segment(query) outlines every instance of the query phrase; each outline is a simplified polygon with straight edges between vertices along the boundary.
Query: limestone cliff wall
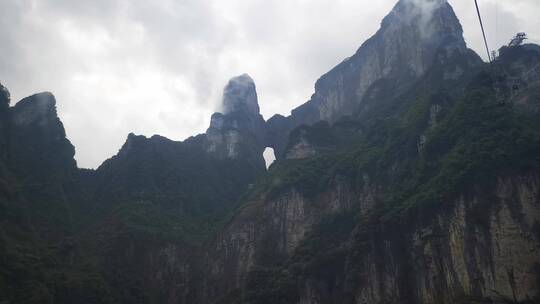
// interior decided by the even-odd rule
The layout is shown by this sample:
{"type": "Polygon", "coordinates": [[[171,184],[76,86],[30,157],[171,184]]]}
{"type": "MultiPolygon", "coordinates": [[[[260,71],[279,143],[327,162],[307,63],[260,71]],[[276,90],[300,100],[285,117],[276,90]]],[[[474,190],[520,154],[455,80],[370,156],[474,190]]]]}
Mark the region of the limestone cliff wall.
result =
{"type": "MultiPolygon", "coordinates": [[[[353,293],[351,300],[355,303],[450,303],[475,299],[522,301],[533,300],[540,290],[540,237],[538,229],[540,221],[540,174],[536,173],[499,178],[493,191],[477,189],[441,206],[434,216],[421,219],[412,215],[398,224],[378,224],[364,231],[361,225],[351,234],[345,269],[334,269],[353,293]]],[[[362,189],[353,190],[349,185],[335,182],[333,188],[313,199],[307,199],[294,189],[272,200],[261,200],[248,205],[231,221],[212,245],[207,261],[211,270],[205,286],[207,298],[202,302],[208,303],[245,284],[248,273],[256,265],[270,265],[281,262],[292,256],[313,225],[325,215],[359,208],[367,212],[376,202],[382,188],[368,184],[362,189]]],[[[335,303],[337,293],[343,298],[343,283],[333,286],[316,278],[306,277],[298,281],[301,304],[335,303]]]]}
{"type": "Polygon", "coordinates": [[[204,303],[210,303],[230,291],[243,287],[246,281],[248,273],[256,265],[272,265],[277,262],[285,260],[292,255],[313,225],[326,215],[352,209],[358,206],[367,210],[373,206],[376,194],[378,190],[375,185],[367,183],[360,193],[354,192],[348,184],[336,180],[332,190],[328,191],[315,198],[309,199],[293,188],[275,198],[269,199],[262,199],[251,202],[236,214],[211,244],[206,257],[207,275],[203,293],[204,303]]]}
{"type": "MultiPolygon", "coordinates": [[[[539,294],[540,236],[537,231],[540,218],[539,174],[535,173],[518,176],[499,178],[497,185],[490,194],[481,191],[468,195],[463,195],[447,208],[425,223],[409,223],[411,228],[399,230],[382,228],[377,232],[368,237],[369,246],[359,255],[350,261],[360,263],[361,275],[360,283],[356,288],[355,303],[454,303],[459,300],[483,299],[488,298],[494,301],[510,301],[515,302],[531,300],[539,294]]],[[[306,303],[321,303],[313,295],[306,303]]]]}

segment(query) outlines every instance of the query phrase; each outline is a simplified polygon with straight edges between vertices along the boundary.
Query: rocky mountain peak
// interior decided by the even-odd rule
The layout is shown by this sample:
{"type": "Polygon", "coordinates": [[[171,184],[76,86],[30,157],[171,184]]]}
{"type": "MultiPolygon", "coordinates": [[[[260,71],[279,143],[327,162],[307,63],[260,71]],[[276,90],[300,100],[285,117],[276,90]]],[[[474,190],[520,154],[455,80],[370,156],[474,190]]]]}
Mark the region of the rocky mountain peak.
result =
{"type": "Polygon", "coordinates": [[[279,155],[283,155],[289,132],[296,127],[303,125],[312,125],[320,121],[334,123],[345,116],[356,115],[365,109],[367,93],[374,90],[375,85],[392,87],[395,95],[405,90],[439,62],[456,54],[471,55],[464,40],[462,27],[452,8],[446,0],[400,0],[383,20],[380,28],[373,36],[363,43],[353,56],[346,59],[320,78],[315,85],[315,92],[309,101],[295,109],[287,119],[268,120],[267,129],[274,136],[268,139],[269,143],[279,155]]]}
{"type": "Polygon", "coordinates": [[[389,15],[383,20],[379,34],[390,40],[385,41],[392,43],[400,43],[401,40],[395,34],[403,35],[407,33],[415,40],[408,40],[410,47],[434,47],[435,49],[442,46],[451,45],[455,47],[464,49],[466,46],[463,36],[463,29],[458,19],[449,3],[445,0],[400,0],[396,5],[389,15]]]}
{"type": "Polygon", "coordinates": [[[0,111],[4,110],[8,108],[10,103],[10,94],[6,87],[4,87],[0,82],[0,111]]]}
{"type": "Polygon", "coordinates": [[[118,154],[121,155],[126,155],[132,151],[135,150],[139,147],[143,146],[147,139],[145,136],[141,135],[137,135],[133,133],[129,133],[125,142],[121,148],[118,154]]]}
{"type": "Polygon", "coordinates": [[[57,114],[56,107],[56,100],[53,94],[47,92],[43,92],[25,98],[16,103],[9,111],[9,129],[8,133],[10,162],[13,166],[16,173],[23,175],[32,172],[36,180],[47,180],[63,181],[70,178],[76,167],[74,157],[75,151],[73,146],[67,138],[63,125],[57,114]]]}
{"type": "Polygon", "coordinates": [[[44,126],[53,121],[56,123],[58,119],[56,109],[56,100],[53,94],[49,92],[43,92],[25,98],[18,102],[13,108],[13,122],[17,125],[28,125],[36,123],[41,126],[44,126]]]}
{"type": "MultiPolygon", "coordinates": [[[[466,44],[463,37],[463,29],[452,8],[446,0],[400,0],[393,9],[382,21],[380,30],[372,37],[363,44],[349,62],[354,69],[363,74],[362,69],[374,75],[370,78],[416,78],[421,76],[433,65],[435,57],[442,49],[449,50],[466,50],[466,44]]],[[[361,75],[366,88],[373,83],[368,75],[361,75]]]]}
{"type": "Polygon", "coordinates": [[[219,158],[224,158],[237,159],[241,157],[249,159],[254,159],[258,166],[264,167],[264,162],[262,156],[264,148],[265,126],[265,122],[259,111],[258,101],[255,83],[249,75],[244,74],[231,79],[224,89],[223,98],[223,108],[222,112],[214,113],[211,118],[211,123],[205,135],[205,150],[209,153],[219,158]]]}
{"type": "Polygon", "coordinates": [[[209,130],[216,130],[235,129],[241,131],[251,131],[255,128],[259,128],[258,124],[265,123],[259,112],[258,98],[254,81],[248,74],[243,74],[233,78],[232,77],[224,89],[222,103],[223,108],[221,112],[217,112],[212,115],[209,130]]]}
{"type": "Polygon", "coordinates": [[[232,78],[225,87],[223,97],[223,114],[229,114],[235,112],[243,112],[255,115],[259,114],[259,108],[255,83],[251,77],[247,74],[242,74],[242,75],[232,78]]]}
{"type": "Polygon", "coordinates": [[[221,113],[214,113],[211,117],[210,129],[215,129],[219,130],[223,129],[225,119],[223,114],[221,113]]]}
{"type": "Polygon", "coordinates": [[[123,157],[136,154],[141,152],[147,149],[161,149],[165,143],[165,145],[173,142],[173,141],[165,137],[158,135],[154,135],[150,137],[147,137],[143,135],[137,135],[134,133],[129,133],[126,140],[120,149],[117,155],[123,157]]]}

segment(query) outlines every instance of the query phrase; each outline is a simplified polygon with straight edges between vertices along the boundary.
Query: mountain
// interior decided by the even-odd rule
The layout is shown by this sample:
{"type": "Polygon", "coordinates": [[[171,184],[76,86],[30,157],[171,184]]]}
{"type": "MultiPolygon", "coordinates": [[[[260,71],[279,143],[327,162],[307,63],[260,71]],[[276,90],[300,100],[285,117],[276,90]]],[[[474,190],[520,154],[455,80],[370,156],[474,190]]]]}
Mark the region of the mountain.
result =
{"type": "Polygon", "coordinates": [[[157,135],[150,138],[130,134],[118,153],[95,170],[77,169],[73,157],[75,152],[56,113],[56,99],[48,92],[25,98],[9,109],[9,92],[2,86],[1,139],[4,157],[0,163],[2,186],[3,234],[1,255],[5,271],[0,276],[5,283],[0,298],[22,303],[40,303],[53,301],[57,303],[108,303],[189,302],[186,285],[192,275],[191,262],[200,251],[203,241],[236,206],[241,195],[258,176],[266,171],[261,142],[264,121],[259,111],[255,85],[249,76],[243,75],[232,79],[224,91],[223,103],[224,113],[216,113],[207,132],[178,143],[157,135]],[[16,249],[22,242],[19,235],[31,237],[24,250],[16,249]],[[45,280],[39,273],[50,275],[45,280]]]}
{"type": "MultiPolygon", "coordinates": [[[[460,55],[452,61],[445,60],[443,65],[434,65],[420,81],[395,98],[382,99],[365,114],[333,124],[321,123],[293,130],[286,156],[295,151],[298,138],[314,153],[278,161],[257,184],[235,216],[216,237],[210,248],[208,287],[201,293],[211,298],[223,299],[221,303],[471,303],[490,302],[535,303],[538,299],[539,236],[537,230],[540,208],[538,195],[539,141],[537,107],[540,82],[531,83],[514,97],[512,104],[501,105],[497,102],[490,76],[484,68],[470,67],[455,81],[444,81],[446,74],[465,62],[460,55]]],[[[540,63],[540,54],[517,48],[501,54],[498,64],[514,69],[510,77],[526,73],[529,67],[540,63]]]]}
{"type": "MultiPolygon", "coordinates": [[[[265,123],[259,111],[255,85],[247,74],[232,79],[225,88],[223,96],[223,113],[215,113],[207,132],[178,143],[157,135],[150,138],[130,134],[117,155],[106,161],[90,176],[93,209],[87,217],[93,231],[84,231],[84,237],[90,256],[81,256],[81,262],[96,257],[101,257],[97,267],[100,273],[105,273],[104,280],[124,294],[111,294],[112,298],[126,303],[169,302],[190,303],[189,285],[196,272],[193,268],[194,261],[201,250],[202,242],[237,205],[241,195],[256,178],[266,170],[262,153],[260,129],[265,123]],[[94,235],[96,228],[102,235],[94,235]],[[145,286],[152,286],[148,291],[145,286]]],[[[78,299],[71,295],[72,300],[78,299]]]]}
{"type": "Polygon", "coordinates": [[[181,142],[155,135],[149,138],[130,133],[118,153],[95,170],[77,169],[74,150],[57,115],[53,94],[39,93],[10,106],[9,91],[0,85],[0,303],[136,303],[245,304],[285,303],[314,304],[339,303],[537,303],[540,299],[540,47],[534,44],[501,48],[496,62],[486,64],[464,43],[462,28],[450,5],[444,0],[400,0],[381,24],[381,28],[357,52],[317,80],[313,97],[286,117],[277,115],[265,122],[260,113],[255,83],[247,73],[230,79],[224,89],[220,112],[213,114],[208,131],[181,142]],[[274,147],[278,159],[267,171],[262,155],[265,147],[274,147]]]}
{"type": "Polygon", "coordinates": [[[20,101],[13,107],[9,108],[9,92],[2,86],[2,115],[0,140],[2,154],[0,160],[0,198],[1,220],[0,255],[1,281],[0,293],[3,299],[15,300],[20,298],[21,302],[39,302],[50,295],[47,285],[51,283],[54,273],[51,269],[54,265],[55,251],[52,246],[60,244],[73,232],[74,218],[74,208],[70,205],[71,201],[79,197],[76,162],[73,158],[75,152],[74,148],[66,138],[63,126],[56,113],[56,101],[53,95],[49,93],[36,94],[20,101]]]}
{"type": "Polygon", "coordinates": [[[480,64],[480,59],[467,48],[463,38],[463,30],[451,6],[444,0],[429,1],[403,0],[398,2],[390,13],[383,20],[380,28],[375,35],[362,44],[355,54],[342,62],[320,78],[315,85],[315,92],[309,101],[293,110],[290,117],[274,116],[268,121],[269,137],[268,145],[273,147],[278,158],[282,157],[289,131],[301,125],[309,125],[322,120],[332,123],[347,115],[363,110],[366,106],[363,100],[372,86],[381,82],[391,83],[393,95],[397,95],[425,74],[441,52],[452,53],[470,53],[470,60],[480,64]]]}

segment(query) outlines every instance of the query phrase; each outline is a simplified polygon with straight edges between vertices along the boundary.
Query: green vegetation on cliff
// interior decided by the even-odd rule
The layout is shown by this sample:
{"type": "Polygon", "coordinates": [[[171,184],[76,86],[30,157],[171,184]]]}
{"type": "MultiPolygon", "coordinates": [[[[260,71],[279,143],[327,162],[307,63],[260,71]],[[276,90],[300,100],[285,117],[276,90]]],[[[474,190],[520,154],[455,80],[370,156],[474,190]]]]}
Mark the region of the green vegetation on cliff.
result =
{"type": "MultiPolygon", "coordinates": [[[[315,198],[339,183],[345,183],[360,192],[365,183],[384,185],[378,197],[376,208],[365,214],[360,210],[350,213],[344,218],[343,214],[332,215],[314,227],[292,257],[283,264],[255,271],[248,281],[245,303],[266,303],[271,288],[273,295],[286,294],[287,298],[277,298],[275,303],[291,303],[290,299],[298,299],[298,293],[307,280],[313,279],[326,288],[326,292],[344,303],[351,300],[347,291],[360,283],[349,273],[356,273],[350,265],[346,276],[344,263],[354,261],[356,255],[373,245],[370,240],[375,235],[387,233],[399,235],[420,222],[428,222],[436,215],[449,209],[448,204],[463,195],[480,189],[491,189],[500,177],[540,170],[540,121],[534,107],[540,96],[534,87],[521,93],[527,104],[507,103],[503,105],[497,102],[490,75],[487,71],[482,71],[449,86],[445,82],[434,83],[434,79],[427,79],[400,96],[380,101],[383,107],[375,110],[376,115],[360,115],[356,126],[359,136],[344,145],[337,145],[333,151],[322,151],[312,158],[275,162],[265,178],[259,181],[252,195],[261,196],[268,201],[293,189],[307,198],[315,198]],[[270,286],[261,290],[249,288],[250,284],[270,286]],[[289,286],[299,284],[296,289],[289,286]]],[[[332,129],[319,132],[321,126],[302,127],[305,138],[311,138],[313,144],[335,142],[339,139],[321,139],[316,136],[332,136],[332,129]]],[[[476,222],[485,221],[478,209],[476,222]]],[[[404,298],[413,299],[412,295],[402,294],[404,298]]],[[[399,279],[406,285],[407,276],[399,279]]]]}

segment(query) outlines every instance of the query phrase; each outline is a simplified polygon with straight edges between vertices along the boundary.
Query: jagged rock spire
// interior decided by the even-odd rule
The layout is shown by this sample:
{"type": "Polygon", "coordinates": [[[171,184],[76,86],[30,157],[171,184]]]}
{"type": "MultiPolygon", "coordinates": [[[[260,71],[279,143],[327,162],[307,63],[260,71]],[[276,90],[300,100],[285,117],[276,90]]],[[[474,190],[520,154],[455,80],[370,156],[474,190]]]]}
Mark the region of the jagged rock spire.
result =
{"type": "Polygon", "coordinates": [[[206,142],[205,146],[207,152],[219,158],[228,158],[237,159],[239,158],[250,159],[260,167],[264,169],[264,162],[262,155],[264,150],[265,122],[259,111],[258,101],[255,83],[251,77],[246,74],[232,78],[224,88],[222,109],[222,113],[214,113],[211,118],[210,126],[205,134],[206,142]]]}
{"type": "Polygon", "coordinates": [[[211,122],[209,130],[235,129],[242,131],[261,133],[263,130],[259,130],[264,121],[260,113],[255,83],[251,77],[247,74],[243,74],[232,78],[224,88],[222,103],[222,111],[212,115],[211,122]]]}
{"type": "Polygon", "coordinates": [[[232,78],[225,87],[223,97],[223,114],[230,114],[230,113],[242,111],[246,113],[255,115],[259,114],[259,108],[255,84],[252,78],[247,74],[242,74],[242,75],[232,78]]]}

